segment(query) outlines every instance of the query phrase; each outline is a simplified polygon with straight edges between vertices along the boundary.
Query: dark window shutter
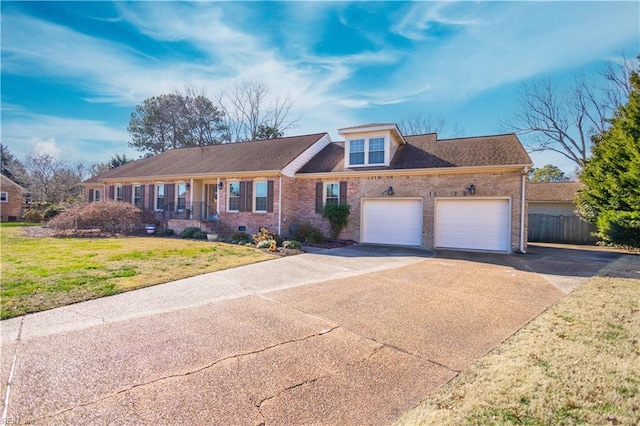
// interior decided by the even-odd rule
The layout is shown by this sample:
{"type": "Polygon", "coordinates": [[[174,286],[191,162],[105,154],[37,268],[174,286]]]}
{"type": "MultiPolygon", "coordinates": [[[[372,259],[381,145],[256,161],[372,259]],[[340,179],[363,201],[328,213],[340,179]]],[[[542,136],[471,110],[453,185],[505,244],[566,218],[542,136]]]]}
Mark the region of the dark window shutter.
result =
{"type": "Polygon", "coordinates": [[[246,182],[242,181],[240,182],[239,183],[239,193],[240,191],[239,198],[239,207],[237,211],[242,212],[246,211],[246,201],[245,197],[246,189],[246,182]]]}
{"type": "Polygon", "coordinates": [[[321,182],[317,182],[316,185],[316,213],[321,214],[323,209],[323,183],[321,182]]]}
{"type": "Polygon", "coordinates": [[[274,181],[271,180],[267,182],[267,212],[272,212],[274,211],[273,206],[274,208],[274,181]]]}
{"type": "Polygon", "coordinates": [[[154,210],[154,198],[155,196],[154,185],[152,184],[149,185],[149,190],[148,207],[150,210],[154,210]]]}
{"type": "Polygon", "coordinates": [[[94,189],[89,189],[88,197],[88,201],[91,202],[95,201],[94,200],[94,189]]]}
{"type": "Polygon", "coordinates": [[[109,200],[114,200],[114,191],[115,189],[113,185],[111,186],[109,186],[109,200]]]}
{"type": "Polygon", "coordinates": [[[253,182],[251,181],[246,181],[245,184],[245,200],[246,198],[245,207],[247,212],[252,212],[252,205],[253,205],[252,201],[252,196],[253,182]]]}
{"type": "Polygon", "coordinates": [[[166,184],[164,185],[165,189],[164,188],[165,192],[164,198],[165,202],[165,210],[175,211],[176,209],[175,198],[175,184],[166,184]]]}
{"type": "Polygon", "coordinates": [[[339,200],[339,204],[346,204],[347,202],[347,182],[345,181],[341,181],[339,190],[340,190],[339,200]]]}
{"type": "Polygon", "coordinates": [[[146,186],[142,185],[140,187],[140,195],[141,199],[139,208],[143,209],[144,203],[145,191],[145,187],[146,186]]]}

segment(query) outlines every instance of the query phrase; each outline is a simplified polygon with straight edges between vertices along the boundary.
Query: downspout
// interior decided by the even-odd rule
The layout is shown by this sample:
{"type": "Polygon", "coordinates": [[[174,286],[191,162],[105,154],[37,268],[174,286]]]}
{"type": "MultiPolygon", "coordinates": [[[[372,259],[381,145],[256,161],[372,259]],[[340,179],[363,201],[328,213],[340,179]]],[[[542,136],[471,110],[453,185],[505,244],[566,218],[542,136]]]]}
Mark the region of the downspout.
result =
{"type": "Polygon", "coordinates": [[[279,186],[278,207],[278,234],[281,235],[282,221],[282,175],[280,175],[279,178],[279,186]]]}
{"type": "Polygon", "coordinates": [[[526,255],[525,242],[525,217],[526,195],[526,177],[528,169],[525,165],[521,178],[521,210],[520,233],[520,252],[526,255]]]}

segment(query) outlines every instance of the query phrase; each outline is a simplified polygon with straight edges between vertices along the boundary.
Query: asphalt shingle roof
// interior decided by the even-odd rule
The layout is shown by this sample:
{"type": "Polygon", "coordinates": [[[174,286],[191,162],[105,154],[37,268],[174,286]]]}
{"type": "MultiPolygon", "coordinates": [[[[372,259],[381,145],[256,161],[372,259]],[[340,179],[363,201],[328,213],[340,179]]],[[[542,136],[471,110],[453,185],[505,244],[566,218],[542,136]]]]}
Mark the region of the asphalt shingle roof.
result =
{"type": "Polygon", "coordinates": [[[301,169],[299,173],[343,172],[363,170],[377,170],[460,167],[517,165],[532,164],[531,160],[515,134],[437,140],[436,133],[422,135],[404,136],[406,143],[399,146],[393,159],[388,167],[373,168],[369,167],[353,168],[345,169],[344,164],[344,143],[333,143],[324,148],[321,152],[301,169]]]}
{"type": "Polygon", "coordinates": [[[528,183],[527,190],[527,201],[563,201],[572,202],[577,191],[579,191],[584,185],[580,182],[547,182],[543,183],[528,183]]]}
{"type": "Polygon", "coordinates": [[[163,176],[219,174],[227,173],[281,170],[318,140],[322,138],[326,133],[313,134],[258,141],[244,142],[169,150],[155,156],[135,161],[110,170],[84,182],[88,183],[97,182],[103,179],[120,179],[145,178],[163,176]]]}

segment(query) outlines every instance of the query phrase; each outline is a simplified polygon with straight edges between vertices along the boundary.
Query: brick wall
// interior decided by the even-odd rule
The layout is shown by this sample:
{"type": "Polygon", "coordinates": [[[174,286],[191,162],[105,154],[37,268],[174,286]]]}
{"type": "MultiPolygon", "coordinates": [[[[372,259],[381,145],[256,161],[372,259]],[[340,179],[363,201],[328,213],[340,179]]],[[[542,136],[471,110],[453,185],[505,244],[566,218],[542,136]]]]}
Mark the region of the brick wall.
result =
{"type": "Polygon", "coordinates": [[[15,185],[7,178],[3,176],[0,191],[7,193],[7,202],[0,203],[1,221],[6,222],[11,218],[12,221],[16,221],[21,220],[22,212],[22,207],[24,200],[24,196],[20,187],[15,185]]]}
{"type": "MultiPolygon", "coordinates": [[[[509,197],[511,201],[511,243],[512,251],[519,251],[521,198],[520,199],[521,175],[518,171],[498,173],[454,174],[422,176],[386,176],[340,179],[347,182],[347,201],[351,208],[349,223],[339,238],[360,240],[361,203],[362,198],[417,197],[423,198],[423,246],[431,248],[434,246],[434,214],[436,198],[457,197],[465,197],[464,190],[472,183],[476,188],[475,196],[465,195],[473,198],[490,197],[509,197]],[[389,196],[382,192],[393,186],[394,196],[389,196]]],[[[315,184],[321,180],[305,180],[298,181],[297,213],[293,219],[298,223],[310,223],[322,229],[324,233],[329,233],[329,223],[319,214],[315,214],[315,184]]],[[[323,182],[337,180],[326,178],[323,182]]]]}

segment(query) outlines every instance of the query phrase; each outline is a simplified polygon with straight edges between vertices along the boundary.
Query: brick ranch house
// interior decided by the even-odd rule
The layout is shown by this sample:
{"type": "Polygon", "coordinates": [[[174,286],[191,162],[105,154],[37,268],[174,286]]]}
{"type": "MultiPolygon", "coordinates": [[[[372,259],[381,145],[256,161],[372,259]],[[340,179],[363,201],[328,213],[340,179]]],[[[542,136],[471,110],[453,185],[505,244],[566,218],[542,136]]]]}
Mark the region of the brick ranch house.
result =
{"type": "Polygon", "coordinates": [[[15,222],[22,219],[23,208],[26,191],[23,187],[18,184],[4,175],[0,175],[0,222],[15,222]]]}
{"type": "Polygon", "coordinates": [[[227,236],[239,229],[253,234],[261,225],[284,235],[299,224],[310,223],[328,233],[328,223],[320,214],[325,203],[348,203],[351,208],[348,225],[339,237],[365,243],[371,243],[504,252],[526,252],[526,176],[533,163],[515,134],[438,140],[436,134],[405,136],[393,123],[375,123],[338,130],[344,141],[332,142],[328,133],[322,133],[259,141],[175,149],[110,170],[83,183],[86,202],[109,199],[126,201],[161,214],[166,226],[178,231],[187,226],[206,227],[218,218],[220,235],[227,236]]]}

